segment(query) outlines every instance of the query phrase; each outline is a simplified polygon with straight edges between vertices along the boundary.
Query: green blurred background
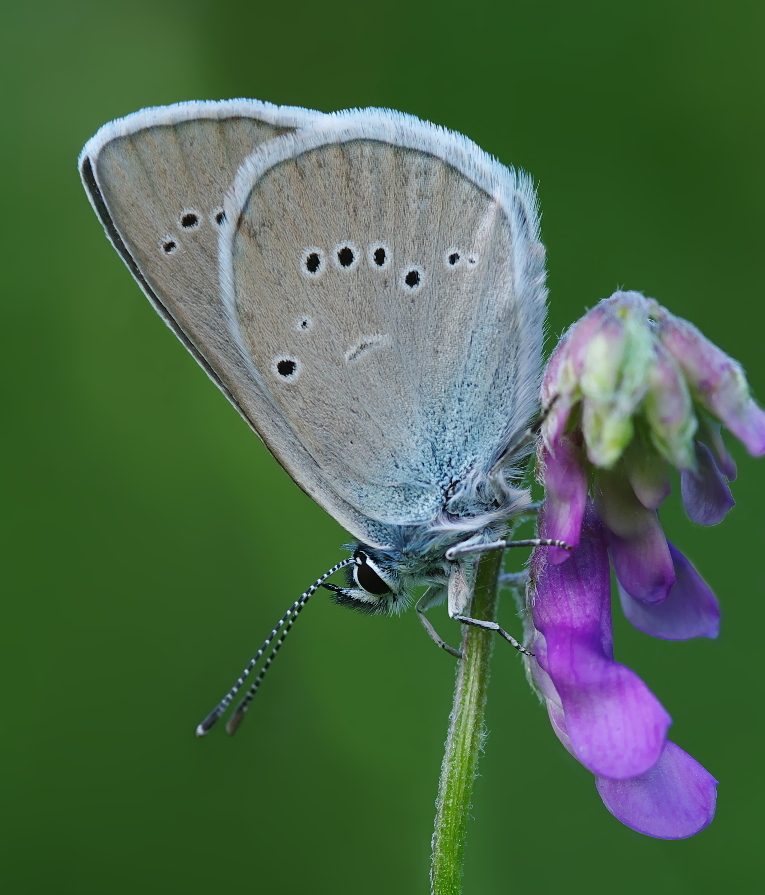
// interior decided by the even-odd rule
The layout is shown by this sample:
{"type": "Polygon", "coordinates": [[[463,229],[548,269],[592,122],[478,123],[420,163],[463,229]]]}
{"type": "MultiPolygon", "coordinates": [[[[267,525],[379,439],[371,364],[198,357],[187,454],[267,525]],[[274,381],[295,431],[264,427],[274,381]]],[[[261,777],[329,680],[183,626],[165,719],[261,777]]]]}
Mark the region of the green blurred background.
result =
{"type": "MultiPolygon", "coordinates": [[[[453,685],[453,661],[431,645],[414,617],[371,619],[336,608],[319,595],[306,611],[237,738],[193,739],[193,726],[223,693],[255,646],[304,587],[341,556],[345,534],[293,485],[155,314],[100,230],[78,180],[75,161],[82,145],[103,122],[147,106],[187,99],[246,96],[326,110],[372,105],[391,106],[464,132],[504,162],[526,167],[539,184],[549,261],[552,335],[619,286],[641,289],[693,321],[747,367],[754,389],[765,396],[763,341],[763,114],[765,5],[751,2],[506,2],[268,3],[132,0],[130,4],[46,1],[8,6],[3,22],[4,149],[3,466],[2,798],[0,885],[9,893],[425,893],[435,792],[453,685]]],[[[762,721],[765,467],[732,445],[740,466],[736,508],[720,528],[706,531],[685,521],[675,499],[663,514],[669,534],[698,564],[723,601],[724,627],[719,642],[665,643],[637,634],[617,618],[617,657],[639,671],[674,716],[673,738],[721,779],[717,820],[696,839],[656,842],[621,827],[602,807],[589,774],[566,755],[531,694],[514,651],[497,644],[488,712],[489,737],[475,793],[465,892],[710,893],[759,890],[762,883],[762,721]]],[[[519,630],[508,600],[501,617],[519,630]]],[[[450,630],[444,612],[434,612],[440,630],[450,630]]]]}

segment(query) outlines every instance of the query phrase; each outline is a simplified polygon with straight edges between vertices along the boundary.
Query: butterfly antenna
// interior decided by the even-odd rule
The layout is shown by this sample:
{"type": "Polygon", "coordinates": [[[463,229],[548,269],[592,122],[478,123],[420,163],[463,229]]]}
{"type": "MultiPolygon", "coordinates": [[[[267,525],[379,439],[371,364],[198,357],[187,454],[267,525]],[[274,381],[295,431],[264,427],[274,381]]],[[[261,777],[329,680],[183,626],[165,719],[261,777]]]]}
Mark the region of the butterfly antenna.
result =
{"type": "MultiPolygon", "coordinates": [[[[293,604],[275,626],[269,635],[249,662],[227,694],[196,728],[196,737],[205,736],[226,710],[244,683],[246,679],[268,648],[282,631],[281,635],[268,656],[263,668],[250,691],[232,719],[232,724],[241,712],[242,717],[277,652],[298,615],[311,597],[330,576],[354,562],[352,557],[335,565],[314,582],[293,604]]],[[[233,733],[242,721],[240,717],[229,732],[233,733]]]]}
{"type": "Polygon", "coordinates": [[[282,632],[265,661],[263,666],[245,696],[238,705],[226,725],[226,733],[230,736],[234,735],[244,719],[245,715],[265,676],[278,651],[284,642],[299,613],[305,604],[304,600],[292,607],[294,611],[284,627],[282,632]]]}

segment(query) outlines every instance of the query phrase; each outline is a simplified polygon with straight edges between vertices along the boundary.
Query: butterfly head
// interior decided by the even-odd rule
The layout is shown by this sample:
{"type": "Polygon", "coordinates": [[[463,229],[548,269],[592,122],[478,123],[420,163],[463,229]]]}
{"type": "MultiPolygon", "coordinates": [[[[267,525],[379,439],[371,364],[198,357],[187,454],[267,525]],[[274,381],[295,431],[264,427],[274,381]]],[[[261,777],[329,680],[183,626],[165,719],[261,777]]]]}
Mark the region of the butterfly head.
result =
{"type": "Polygon", "coordinates": [[[323,586],[331,591],[335,603],[369,614],[397,614],[408,607],[412,599],[407,589],[404,579],[393,556],[389,556],[383,551],[360,544],[354,545],[353,562],[346,570],[347,582],[345,587],[325,583],[323,586]]]}

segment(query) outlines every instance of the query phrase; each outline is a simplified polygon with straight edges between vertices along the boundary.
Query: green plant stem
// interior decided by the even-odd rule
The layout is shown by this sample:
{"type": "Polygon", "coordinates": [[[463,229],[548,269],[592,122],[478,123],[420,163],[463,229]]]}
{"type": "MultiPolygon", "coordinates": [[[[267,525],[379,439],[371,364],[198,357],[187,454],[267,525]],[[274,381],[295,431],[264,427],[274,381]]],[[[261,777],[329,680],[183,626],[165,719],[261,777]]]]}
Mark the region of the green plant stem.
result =
{"type": "MultiPolygon", "coordinates": [[[[465,626],[461,646],[463,656],[459,663],[454,698],[440,779],[434,832],[432,842],[431,895],[461,895],[467,823],[478,760],[484,737],[484,712],[487,694],[491,653],[496,635],[491,631],[465,626]]],[[[495,622],[498,597],[498,579],[502,566],[503,552],[486,553],[480,560],[471,607],[471,617],[495,622]]]]}

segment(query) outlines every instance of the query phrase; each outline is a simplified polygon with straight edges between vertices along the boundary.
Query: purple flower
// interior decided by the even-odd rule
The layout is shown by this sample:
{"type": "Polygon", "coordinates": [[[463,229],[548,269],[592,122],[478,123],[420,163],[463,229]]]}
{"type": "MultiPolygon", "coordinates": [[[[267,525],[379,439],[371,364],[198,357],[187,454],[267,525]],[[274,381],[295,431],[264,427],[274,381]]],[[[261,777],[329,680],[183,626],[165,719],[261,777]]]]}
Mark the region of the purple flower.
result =
{"type": "MultiPolygon", "coordinates": [[[[721,439],[719,421],[728,427],[756,457],[765,454],[765,413],[753,402],[741,367],[687,322],[674,316],[654,301],[634,292],[620,292],[598,304],[566,333],[550,359],[541,388],[542,404],[550,409],[544,424],[540,467],[551,503],[570,503],[569,508],[550,508],[563,524],[552,526],[552,536],[576,545],[576,514],[581,515],[581,482],[591,468],[612,470],[627,480],[638,501],[647,509],[656,511],[669,492],[668,464],[680,469],[682,497],[690,519],[703,525],[717,524],[734,504],[728,483],[736,478],[736,468],[721,439]],[[579,447],[576,484],[571,477],[573,443],[579,447]],[[564,495],[578,488],[576,500],[567,501],[564,495]]],[[[568,554],[559,551],[555,561],[564,561],[568,554]]],[[[609,503],[607,483],[601,498],[609,503]]]]}
{"type": "Polygon", "coordinates": [[[683,503],[690,520],[705,525],[717,525],[734,505],[729,485],[737,470],[721,438],[720,423],[734,433],[754,456],[765,454],[765,413],[753,402],[741,367],[687,323],[637,292],[620,292],[598,304],[567,332],[552,355],[543,379],[541,395],[546,412],[538,454],[538,476],[546,491],[539,524],[540,537],[562,540],[575,549],[537,548],[533,554],[527,599],[533,624],[526,637],[535,658],[528,659],[531,679],[546,702],[553,727],[564,746],[597,777],[597,787],[609,811],[633,829],[658,838],[684,838],[701,830],[713,819],[716,782],[697,762],[665,738],[671,719],[638,676],[614,660],[610,610],[610,567],[614,568],[622,608],[629,621],[642,632],[667,640],[718,636],[719,610],[717,599],[687,558],[665,536],[657,512],[670,492],[669,467],[679,469],[683,503]]]}
{"type": "MultiPolygon", "coordinates": [[[[680,472],[682,497],[689,519],[708,526],[719,523],[734,504],[729,485],[737,470],[721,439],[720,425],[710,414],[731,428],[753,454],[765,454],[765,413],[752,401],[741,367],[700,334],[697,329],[638,293],[625,291],[601,302],[569,330],[554,352],[543,379],[542,401],[551,408],[544,422],[538,460],[539,477],[545,487],[549,536],[577,546],[587,496],[592,492],[627,613],[646,632],[669,639],[715,635],[719,619],[717,605],[708,588],[684,556],[666,541],[657,511],[670,491],[668,469],[673,464],[680,472]],[[648,621],[648,608],[666,602],[678,579],[678,567],[682,567],[684,585],[673,592],[671,625],[648,621]],[[680,624],[679,612],[688,614],[688,624],[680,624]]],[[[572,553],[556,547],[549,552],[551,563],[567,563],[572,553]]]]}
{"type": "MultiPolygon", "coordinates": [[[[715,807],[716,781],[693,759],[665,737],[672,719],[636,673],[614,661],[610,605],[610,575],[606,532],[591,502],[584,515],[579,546],[565,564],[552,563],[546,548],[536,548],[532,557],[529,593],[533,625],[532,648],[535,657],[527,659],[531,676],[546,703],[554,730],[567,750],[596,776],[596,786],[608,810],[626,825],[646,835],[669,839],[690,837],[711,823],[715,807]]],[[[540,535],[546,537],[549,529],[544,508],[540,516],[540,535]]]]}
{"type": "Polygon", "coordinates": [[[650,312],[658,324],[658,335],[661,342],[668,350],[682,371],[696,400],[714,417],[721,421],[746,447],[753,456],[765,455],[765,414],[751,398],[744,373],[740,365],[703,336],[694,325],[671,314],[654,301],[650,312]]]}

